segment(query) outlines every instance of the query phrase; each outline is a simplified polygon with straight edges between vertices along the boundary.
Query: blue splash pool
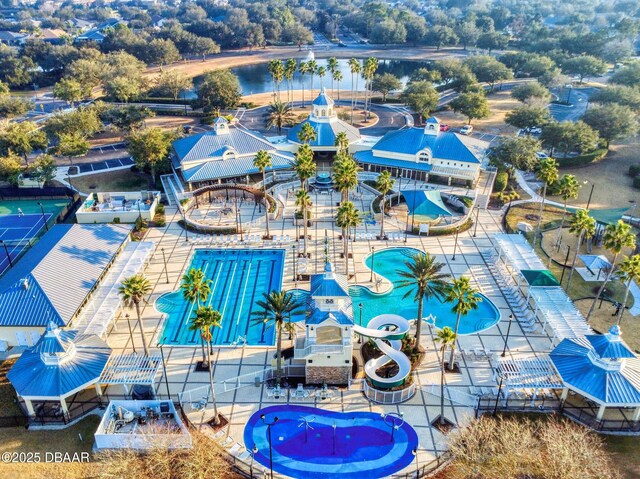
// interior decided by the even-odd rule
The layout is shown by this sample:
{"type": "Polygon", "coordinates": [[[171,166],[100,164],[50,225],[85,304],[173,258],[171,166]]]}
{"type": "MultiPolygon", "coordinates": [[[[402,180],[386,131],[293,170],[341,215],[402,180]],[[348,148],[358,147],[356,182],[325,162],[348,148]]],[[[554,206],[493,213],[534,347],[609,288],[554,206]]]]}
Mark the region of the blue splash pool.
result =
{"type": "MultiPolygon", "coordinates": [[[[281,289],[283,276],[284,250],[241,250],[199,249],[194,252],[192,259],[186,271],[192,268],[201,268],[212,282],[210,295],[206,303],[222,313],[222,324],[220,328],[214,328],[212,343],[216,345],[228,345],[242,337],[246,338],[246,345],[273,345],[275,338],[275,327],[255,322],[256,301],[263,298],[263,293],[281,289]]],[[[160,343],[171,345],[200,345],[200,337],[198,331],[190,331],[189,326],[193,313],[193,305],[184,300],[181,289],[161,296],[156,303],[156,310],[167,315],[160,343]]]]}
{"type": "MultiPolygon", "coordinates": [[[[404,247],[402,248],[389,248],[376,252],[365,259],[365,263],[370,269],[375,258],[374,270],[376,275],[384,277],[394,285],[391,290],[384,293],[378,294],[363,286],[353,286],[349,288],[349,293],[352,298],[354,306],[354,319],[357,324],[367,325],[370,319],[382,313],[388,313],[397,314],[411,320],[416,318],[417,306],[412,297],[403,298],[407,289],[395,287],[395,282],[401,279],[396,270],[404,268],[404,263],[411,259],[412,255],[424,253],[417,249],[404,247]],[[359,304],[362,304],[362,317],[360,318],[359,304]]],[[[500,321],[500,313],[497,307],[483,294],[482,301],[477,309],[462,317],[459,328],[459,335],[472,334],[490,328],[500,321]]],[[[436,317],[435,325],[439,328],[450,327],[455,328],[456,314],[451,311],[452,305],[435,299],[431,299],[424,304],[424,317],[431,315],[436,317]]]]}
{"type": "Polygon", "coordinates": [[[397,422],[398,427],[392,434],[389,420],[385,421],[379,414],[362,412],[342,413],[304,406],[278,405],[262,409],[252,415],[245,427],[244,440],[246,448],[250,450],[255,445],[258,451],[253,457],[256,462],[268,468],[270,463],[268,430],[260,417],[264,413],[266,421],[270,423],[278,416],[278,421],[271,428],[271,435],[274,471],[294,478],[307,479],[370,479],[386,477],[410,465],[414,458],[413,450],[418,447],[418,438],[415,430],[409,424],[397,422]],[[306,418],[310,427],[305,438],[305,421],[300,418],[306,418]],[[334,423],[336,427],[334,444],[334,423]]]}

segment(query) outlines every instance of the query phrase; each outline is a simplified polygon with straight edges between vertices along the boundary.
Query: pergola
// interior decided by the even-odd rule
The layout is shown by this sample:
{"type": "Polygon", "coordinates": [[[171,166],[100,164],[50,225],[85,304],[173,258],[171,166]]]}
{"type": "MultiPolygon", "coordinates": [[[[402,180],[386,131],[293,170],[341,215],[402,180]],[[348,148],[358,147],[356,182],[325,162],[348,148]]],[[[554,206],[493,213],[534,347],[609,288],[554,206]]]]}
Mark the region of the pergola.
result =
{"type": "Polygon", "coordinates": [[[502,259],[509,270],[518,274],[523,270],[545,270],[547,269],[535,252],[524,236],[520,234],[507,234],[502,233],[494,235],[494,239],[498,253],[498,260],[502,259]]]}
{"type": "Polygon", "coordinates": [[[100,378],[100,384],[111,385],[122,385],[125,390],[125,394],[129,394],[129,385],[141,385],[150,386],[155,391],[155,378],[162,364],[161,360],[161,356],[145,356],[140,354],[132,353],[131,354],[117,355],[111,357],[105,367],[100,378]]]}
{"type": "Polygon", "coordinates": [[[496,374],[504,383],[506,387],[505,402],[508,397],[510,389],[533,390],[532,399],[532,403],[540,389],[562,389],[564,385],[561,379],[557,374],[550,359],[546,357],[531,357],[515,359],[501,359],[498,364],[496,374]]]}
{"type": "Polygon", "coordinates": [[[626,345],[622,340],[620,329],[616,324],[607,334],[589,335],[582,337],[564,339],[549,355],[554,367],[564,384],[561,400],[566,401],[569,389],[599,405],[596,420],[601,421],[607,408],[635,408],[632,421],[636,422],[640,420],[640,360],[626,345]]]}
{"type": "Polygon", "coordinates": [[[553,287],[534,287],[529,289],[529,297],[534,303],[534,314],[540,317],[543,323],[544,329],[548,324],[553,333],[553,338],[557,339],[573,338],[593,334],[592,330],[585,321],[583,316],[563,289],[559,286],[553,287]]]}

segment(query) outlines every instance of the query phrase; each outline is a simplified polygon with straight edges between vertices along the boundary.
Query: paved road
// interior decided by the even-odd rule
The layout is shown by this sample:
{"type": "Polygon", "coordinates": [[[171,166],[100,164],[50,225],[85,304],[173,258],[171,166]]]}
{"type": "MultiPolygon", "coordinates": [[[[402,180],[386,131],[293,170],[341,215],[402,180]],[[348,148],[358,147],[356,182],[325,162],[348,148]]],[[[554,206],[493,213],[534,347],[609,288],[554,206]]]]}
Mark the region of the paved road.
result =
{"type": "Polygon", "coordinates": [[[552,104],[549,107],[550,112],[554,119],[558,121],[576,121],[580,119],[587,110],[590,96],[598,89],[595,88],[573,88],[570,94],[566,92],[553,91],[563,99],[569,98],[571,106],[552,104]]]}

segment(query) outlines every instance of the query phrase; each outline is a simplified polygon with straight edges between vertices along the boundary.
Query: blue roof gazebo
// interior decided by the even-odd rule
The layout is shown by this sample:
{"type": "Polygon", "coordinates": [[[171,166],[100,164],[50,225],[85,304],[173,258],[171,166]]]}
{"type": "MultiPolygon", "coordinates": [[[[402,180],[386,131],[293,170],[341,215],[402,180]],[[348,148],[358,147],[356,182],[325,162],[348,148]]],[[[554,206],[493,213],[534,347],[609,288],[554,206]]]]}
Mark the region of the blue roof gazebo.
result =
{"type": "Polygon", "coordinates": [[[65,417],[69,414],[65,399],[70,396],[94,385],[99,389],[99,380],[112,352],[111,348],[97,336],[81,334],[76,330],[60,330],[55,323],[51,321],[43,335],[34,346],[26,350],[16,362],[7,375],[18,395],[24,400],[29,415],[34,416],[33,401],[59,401],[65,417]]]}
{"type": "Polygon", "coordinates": [[[596,419],[601,420],[607,407],[634,408],[633,421],[640,421],[640,361],[622,340],[619,326],[615,325],[605,335],[588,335],[581,337],[564,339],[549,355],[553,365],[564,384],[562,399],[566,400],[569,389],[598,404],[599,408],[596,419]]]}

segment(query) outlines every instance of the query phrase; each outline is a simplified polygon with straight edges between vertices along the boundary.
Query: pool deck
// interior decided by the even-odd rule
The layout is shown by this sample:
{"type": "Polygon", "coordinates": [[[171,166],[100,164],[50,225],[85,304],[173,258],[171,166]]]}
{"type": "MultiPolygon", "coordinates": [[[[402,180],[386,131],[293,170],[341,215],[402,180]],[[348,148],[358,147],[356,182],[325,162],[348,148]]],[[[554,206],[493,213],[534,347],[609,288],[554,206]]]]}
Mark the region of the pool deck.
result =
{"type": "MultiPolygon", "coordinates": [[[[454,236],[434,237],[409,237],[407,243],[380,241],[358,241],[353,244],[353,259],[349,270],[356,273],[351,282],[375,288],[363,260],[373,245],[377,251],[385,247],[410,246],[430,253],[446,265],[446,270],[455,276],[468,275],[476,287],[482,278],[482,291],[500,310],[503,320],[493,327],[479,333],[460,337],[459,346],[465,349],[479,348],[502,352],[507,328],[506,319],[511,312],[505,299],[479,252],[491,246],[491,235],[502,231],[500,211],[481,210],[476,238],[472,230],[460,233],[455,261],[451,260],[454,248],[454,236]]],[[[419,388],[414,398],[400,405],[383,406],[369,402],[363,395],[361,382],[355,381],[349,390],[341,390],[333,400],[306,399],[290,403],[320,407],[335,411],[402,412],[406,421],[416,429],[420,443],[417,458],[419,467],[431,461],[446,450],[446,437],[429,425],[440,412],[440,399],[428,392],[428,387],[440,382],[440,359],[434,339],[436,330],[426,325],[422,330],[421,342],[427,353],[415,377],[419,388]]],[[[260,408],[271,405],[283,404],[283,400],[268,396],[266,387],[250,386],[224,393],[223,381],[245,374],[251,375],[270,367],[275,348],[254,347],[214,348],[216,392],[219,410],[230,421],[223,432],[241,444],[247,419],[260,408]]],[[[167,227],[150,229],[145,239],[157,242],[157,252],[146,271],[154,289],[143,308],[144,325],[150,344],[156,346],[162,331],[162,316],[152,306],[160,295],[177,289],[193,249],[202,246],[186,242],[184,231],[177,223],[180,217],[175,208],[166,207],[167,227]],[[167,285],[160,248],[166,253],[169,281],[167,285]]],[[[312,195],[314,216],[319,219],[311,230],[309,272],[321,271],[323,265],[324,231],[328,233],[331,259],[339,272],[344,272],[344,262],[338,259],[342,243],[338,238],[339,232],[332,221],[339,195],[312,195]]],[[[201,357],[200,347],[166,347],[164,349],[170,393],[175,400],[177,393],[208,385],[207,372],[195,372],[195,364],[201,357]]],[[[470,387],[496,387],[488,360],[471,360],[458,356],[463,374],[445,375],[448,388],[468,393],[470,387]]],[[[552,339],[545,333],[524,333],[514,320],[509,337],[507,357],[511,358],[535,356],[537,352],[550,351],[552,339]]],[[[116,329],[109,334],[108,341],[116,354],[132,350],[126,324],[123,318],[116,329]]],[[[445,415],[453,421],[462,425],[474,416],[474,408],[445,401],[445,415]]],[[[293,208],[291,199],[286,219],[271,220],[272,234],[297,236],[292,218],[293,208]]],[[[292,254],[286,254],[283,289],[308,288],[308,283],[293,283],[292,254]]],[[[366,194],[356,203],[359,208],[368,210],[372,196],[366,194]]],[[[392,219],[385,224],[386,231],[401,232],[400,225],[392,219]]],[[[164,379],[159,375],[156,379],[158,393],[166,394],[164,379]]],[[[378,234],[379,226],[362,226],[357,231],[378,234]]],[[[137,327],[133,334],[137,347],[142,349],[137,327]]],[[[415,461],[404,472],[415,471],[415,461]]],[[[292,345],[285,335],[284,348],[292,345]]],[[[256,227],[251,233],[261,233],[256,227]]]]}

